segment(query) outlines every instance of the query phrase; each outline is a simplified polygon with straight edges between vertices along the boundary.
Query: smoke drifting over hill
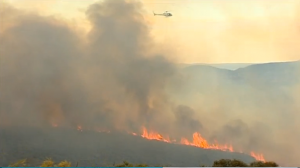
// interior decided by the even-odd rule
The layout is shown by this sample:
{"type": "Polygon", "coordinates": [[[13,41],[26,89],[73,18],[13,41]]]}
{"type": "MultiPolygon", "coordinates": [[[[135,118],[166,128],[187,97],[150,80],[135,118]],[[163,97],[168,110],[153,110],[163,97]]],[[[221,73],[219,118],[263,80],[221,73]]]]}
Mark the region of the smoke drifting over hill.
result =
{"type": "Polygon", "coordinates": [[[88,44],[83,44],[74,31],[62,22],[54,18],[28,14],[18,16],[12,19],[8,16],[15,16],[12,6],[6,6],[3,12],[7,23],[14,19],[16,24],[1,33],[2,45],[1,60],[1,90],[2,94],[1,98],[2,106],[1,114],[5,116],[5,121],[11,120],[18,123],[43,123],[54,122],[58,124],[79,124],[91,126],[101,124],[98,126],[124,128],[124,126],[130,126],[136,129],[140,126],[149,123],[156,119],[155,115],[163,116],[162,111],[167,100],[162,93],[165,81],[175,70],[172,64],[162,56],[147,57],[147,52],[151,46],[151,40],[148,35],[149,31],[139,11],[141,4],[114,0],[91,5],[86,12],[88,18],[91,22],[92,28],[88,35],[88,44]]]}
{"type": "MultiPolygon", "coordinates": [[[[84,38],[71,26],[59,19],[52,17],[47,17],[18,10],[8,4],[2,2],[0,12],[3,22],[0,32],[0,118],[1,126],[18,125],[27,125],[41,127],[53,124],[60,126],[76,127],[80,125],[83,127],[92,128],[96,127],[108,129],[128,130],[134,132],[140,132],[142,126],[174,137],[187,136],[196,131],[201,131],[205,136],[228,143],[238,147],[245,152],[256,150],[263,153],[270,159],[284,163],[294,165],[298,163],[296,159],[299,154],[295,145],[300,136],[296,133],[291,134],[286,131],[276,127],[272,129],[278,118],[282,120],[289,125],[284,128],[294,132],[299,124],[287,122],[299,116],[299,107],[293,106],[288,108],[278,101],[276,107],[282,107],[282,111],[290,113],[281,113],[284,117],[292,116],[288,119],[280,117],[277,113],[272,116],[272,111],[261,114],[254,113],[259,107],[237,105],[224,97],[234,98],[233,90],[221,92],[214,91],[201,102],[192,107],[193,103],[182,105],[184,101],[175,103],[169,96],[165,89],[171,78],[175,76],[183,83],[185,79],[178,75],[178,70],[175,65],[163,55],[153,55],[153,44],[147,24],[141,13],[142,5],[137,1],[113,0],[107,0],[103,2],[90,5],[86,13],[92,28],[84,38]],[[263,117],[268,121],[264,124],[255,120],[263,117]],[[294,143],[286,144],[286,136],[294,143]],[[211,109],[199,108],[199,105],[211,107],[211,109]],[[284,152],[289,154],[279,153],[284,152]]],[[[269,100],[262,109],[271,110],[273,100],[269,100]]],[[[292,97],[295,104],[300,101],[296,94],[292,97]]],[[[255,99],[255,95],[245,98],[249,101],[255,99]]],[[[208,90],[213,89],[213,85],[208,85],[208,90]]],[[[263,94],[264,90],[260,92],[251,92],[263,94]]],[[[291,89],[290,92],[299,90],[291,89]]],[[[227,90],[230,86],[224,86],[227,90]]]]}

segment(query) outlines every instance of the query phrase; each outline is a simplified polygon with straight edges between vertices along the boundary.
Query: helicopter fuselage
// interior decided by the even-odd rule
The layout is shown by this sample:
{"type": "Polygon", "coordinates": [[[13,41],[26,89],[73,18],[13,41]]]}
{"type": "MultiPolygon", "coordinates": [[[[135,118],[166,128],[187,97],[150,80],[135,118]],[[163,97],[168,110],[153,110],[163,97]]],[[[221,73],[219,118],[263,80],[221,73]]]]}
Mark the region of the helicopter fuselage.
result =
{"type": "Polygon", "coordinates": [[[161,14],[157,14],[153,12],[154,16],[157,15],[161,16],[170,17],[172,16],[172,14],[168,12],[165,12],[161,14]]]}

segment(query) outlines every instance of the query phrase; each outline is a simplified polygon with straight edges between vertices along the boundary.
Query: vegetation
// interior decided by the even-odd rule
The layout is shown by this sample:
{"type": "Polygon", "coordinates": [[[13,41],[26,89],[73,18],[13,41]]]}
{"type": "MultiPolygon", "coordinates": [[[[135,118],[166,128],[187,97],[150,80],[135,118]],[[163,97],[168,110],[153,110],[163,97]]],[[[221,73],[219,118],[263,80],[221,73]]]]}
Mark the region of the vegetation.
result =
{"type": "Polygon", "coordinates": [[[226,159],[220,159],[222,160],[215,161],[213,165],[213,167],[278,167],[278,164],[274,162],[265,162],[257,161],[250,163],[250,165],[247,164],[239,160],[233,159],[234,160],[226,159]]]}
{"type": "Polygon", "coordinates": [[[123,163],[118,165],[115,165],[115,167],[147,167],[149,166],[145,164],[141,164],[135,165],[131,164],[126,161],[123,161],[123,163]]]}
{"type": "Polygon", "coordinates": [[[44,161],[43,162],[40,166],[41,167],[54,167],[54,160],[53,162],[51,158],[49,158],[44,161]]]}
{"type": "MultiPolygon", "coordinates": [[[[257,161],[250,163],[250,165],[247,164],[239,160],[233,159],[234,160],[226,159],[220,159],[222,160],[215,161],[212,166],[213,167],[278,167],[278,164],[274,162],[265,162],[257,161]]],[[[41,167],[71,167],[71,162],[65,161],[61,161],[60,163],[56,164],[54,162],[51,158],[48,158],[42,162],[40,166],[41,167]]],[[[124,160],[122,164],[114,165],[112,166],[115,167],[148,167],[148,165],[146,164],[140,164],[134,165],[124,160]]],[[[16,162],[8,166],[11,167],[25,167],[27,162],[26,158],[22,160],[16,162]]],[[[209,166],[201,165],[201,167],[211,167],[209,166]]],[[[158,166],[161,167],[167,167],[165,166],[158,166]]]]}
{"type": "Polygon", "coordinates": [[[278,164],[274,162],[267,162],[255,161],[257,162],[252,162],[250,165],[250,167],[278,167],[278,164]]]}
{"type": "MultiPolygon", "coordinates": [[[[71,163],[67,161],[63,161],[59,163],[56,166],[54,162],[51,158],[48,158],[42,162],[40,166],[39,164],[39,167],[71,167],[71,163]]],[[[26,167],[27,165],[27,159],[22,159],[24,160],[21,160],[9,165],[8,167],[26,167]]]]}
{"type": "Polygon", "coordinates": [[[59,163],[57,167],[71,167],[71,163],[67,161],[63,161],[59,163]]]}
{"type": "Polygon", "coordinates": [[[22,159],[24,160],[20,160],[8,166],[11,167],[25,167],[26,165],[27,159],[22,159]]]}
{"type": "Polygon", "coordinates": [[[213,167],[247,167],[249,166],[245,163],[241,161],[234,159],[233,160],[227,159],[220,159],[222,160],[215,161],[213,165],[213,167]]]}

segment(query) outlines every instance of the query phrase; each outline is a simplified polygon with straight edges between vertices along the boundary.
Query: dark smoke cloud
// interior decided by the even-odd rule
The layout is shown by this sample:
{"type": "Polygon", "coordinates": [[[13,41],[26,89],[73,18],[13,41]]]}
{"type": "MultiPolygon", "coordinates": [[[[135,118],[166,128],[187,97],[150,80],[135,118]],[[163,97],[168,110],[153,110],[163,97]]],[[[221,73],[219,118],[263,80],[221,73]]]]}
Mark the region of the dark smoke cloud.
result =
{"type": "MultiPolygon", "coordinates": [[[[129,3],[125,1],[111,0],[91,5],[85,13],[91,24],[92,28],[87,36],[88,43],[84,44],[73,29],[60,20],[50,17],[44,17],[34,14],[17,15],[14,19],[15,25],[8,28],[1,34],[1,110],[2,120],[24,124],[55,123],[59,125],[65,124],[73,126],[80,125],[87,127],[95,127],[124,128],[128,127],[137,131],[143,126],[159,127],[166,124],[163,119],[168,113],[167,100],[164,90],[165,81],[176,72],[172,63],[160,55],[148,56],[151,48],[151,41],[148,28],[140,12],[141,4],[137,2],[129,3]]],[[[7,22],[12,20],[9,16],[17,11],[8,5],[4,9],[7,22]]]]}
{"type": "MultiPolygon", "coordinates": [[[[27,15],[16,18],[16,25],[4,31],[1,35],[1,73],[1,84],[0,89],[2,93],[0,97],[1,101],[1,114],[8,114],[0,118],[6,122],[8,118],[13,118],[14,122],[21,123],[43,123],[45,118],[56,110],[51,111],[50,108],[59,105],[68,105],[68,96],[73,97],[73,91],[76,91],[77,83],[72,84],[72,87],[68,86],[75,78],[76,73],[71,72],[75,69],[74,64],[78,58],[78,53],[76,41],[78,40],[75,34],[63,24],[51,18],[45,18],[35,15],[27,15]]],[[[10,13],[12,10],[4,11],[10,13]]],[[[8,22],[10,20],[4,20],[8,22]]]]}
{"type": "MultiPolygon", "coordinates": [[[[140,126],[152,123],[149,120],[155,119],[157,115],[162,116],[163,107],[166,100],[163,90],[166,81],[175,71],[173,65],[162,56],[156,56],[148,57],[149,49],[151,46],[151,41],[148,28],[140,12],[141,4],[137,3],[127,3],[124,1],[105,1],[104,3],[91,5],[86,13],[91,23],[92,28],[88,35],[89,45],[88,66],[95,67],[92,73],[96,71],[99,80],[99,84],[104,87],[95,86],[97,90],[101,90],[102,93],[108,92],[111,97],[109,101],[119,105],[116,105],[121,107],[110,107],[114,116],[119,116],[121,120],[126,119],[125,124],[133,125],[136,124],[140,126]]],[[[88,76],[92,78],[86,81],[95,81],[95,76],[88,76]]],[[[98,84],[93,82],[91,85],[98,84]]],[[[117,119],[118,124],[121,121],[117,119]]],[[[101,97],[99,94],[96,98],[101,97]]]]}
{"type": "Polygon", "coordinates": [[[202,133],[203,127],[203,126],[199,120],[197,119],[196,112],[191,108],[187,106],[183,105],[178,105],[174,112],[175,118],[175,125],[177,125],[179,126],[177,131],[181,133],[181,135],[179,136],[190,137],[195,132],[201,131],[202,133]]]}

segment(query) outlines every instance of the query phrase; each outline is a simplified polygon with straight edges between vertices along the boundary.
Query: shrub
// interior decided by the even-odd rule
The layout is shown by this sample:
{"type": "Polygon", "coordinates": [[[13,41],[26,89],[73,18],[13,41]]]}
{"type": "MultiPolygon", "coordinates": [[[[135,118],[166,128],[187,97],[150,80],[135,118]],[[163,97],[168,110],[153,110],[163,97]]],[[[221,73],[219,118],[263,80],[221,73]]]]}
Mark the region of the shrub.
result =
{"type": "Polygon", "coordinates": [[[71,163],[67,161],[63,161],[59,163],[58,166],[59,167],[71,167],[71,163]]]}
{"type": "MultiPolygon", "coordinates": [[[[257,167],[278,167],[278,164],[274,162],[271,161],[267,162],[255,161],[251,163],[248,165],[245,163],[239,160],[233,159],[234,160],[228,159],[222,159],[214,162],[212,167],[257,167]]],[[[71,167],[71,162],[66,161],[62,161],[56,165],[55,165],[53,160],[51,158],[47,158],[40,166],[41,167],[71,167]]],[[[123,163],[118,165],[114,165],[113,167],[150,167],[146,164],[140,164],[134,165],[126,161],[123,161],[123,163]]],[[[27,165],[27,159],[22,159],[24,160],[20,160],[8,166],[11,167],[26,167],[27,165]]],[[[166,166],[156,166],[159,167],[170,167],[170,165],[166,166]]],[[[199,167],[206,167],[208,166],[203,165],[199,167]]],[[[78,165],[78,162],[77,164],[75,167],[79,166],[78,165]]]]}
{"type": "Polygon", "coordinates": [[[115,167],[150,167],[146,164],[139,164],[135,165],[131,164],[128,162],[127,161],[123,161],[123,164],[116,165],[115,167]]]}
{"type": "Polygon", "coordinates": [[[126,161],[123,161],[123,164],[117,165],[115,166],[118,167],[132,167],[134,166],[126,161]]]}
{"type": "Polygon", "coordinates": [[[276,163],[271,161],[269,162],[265,162],[265,167],[276,167],[280,166],[276,163]]]}
{"type": "Polygon", "coordinates": [[[136,165],[134,166],[136,167],[150,167],[146,164],[138,164],[136,165]]]}
{"type": "Polygon", "coordinates": [[[54,163],[51,158],[48,158],[44,161],[43,162],[40,167],[54,167],[54,163]]]}
{"type": "Polygon", "coordinates": [[[20,160],[16,162],[9,165],[9,167],[25,167],[27,162],[27,159],[22,159],[24,160],[20,160]]]}
{"type": "Polygon", "coordinates": [[[222,160],[215,161],[212,167],[247,167],[249,166],[245,163],[241,161],[234,159],[233,160],[227,159],[220,159],[222,160]]]}
{"type": "Polygon", "coordinates": [[[257,161],[253,162],[249,165],[252,167],[278,167],[278,164],[274,162],[266,162],[257,161]]]}

